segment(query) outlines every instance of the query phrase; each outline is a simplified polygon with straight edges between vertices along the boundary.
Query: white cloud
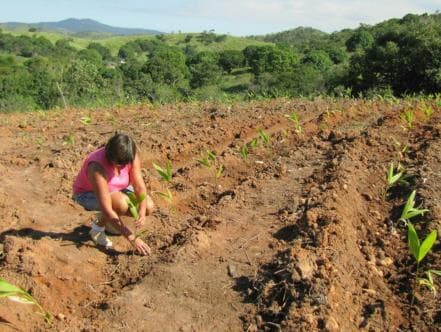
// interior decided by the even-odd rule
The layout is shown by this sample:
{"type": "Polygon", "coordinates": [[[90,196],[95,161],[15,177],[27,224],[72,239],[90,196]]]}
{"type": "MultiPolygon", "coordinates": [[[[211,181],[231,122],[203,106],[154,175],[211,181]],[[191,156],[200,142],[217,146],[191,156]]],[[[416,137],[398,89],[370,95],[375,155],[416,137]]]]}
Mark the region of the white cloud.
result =
{"type": "Polygon", "coordinates": [[[280,28],[282,27],[293,28],[297,26],[310,26],[328,31],[338,30],[348,27],[354,27],[361,23],[373,24],[392,17],[401,17],[408,13],[420,14],[426,12],[433,12],[441,7],[441,0],[430,1],[394,0],[372,0],[368,1],[356,0],[330,0],[324,1],[314,0],[216,0],[194,0],[184,2],[180,8],[175,8],[180,16],[189,16],[195,18],[200,18],[216,20],[227,20],[233,22],[239,22],[261,24],[266,26],[270,24],[280,28]]]}

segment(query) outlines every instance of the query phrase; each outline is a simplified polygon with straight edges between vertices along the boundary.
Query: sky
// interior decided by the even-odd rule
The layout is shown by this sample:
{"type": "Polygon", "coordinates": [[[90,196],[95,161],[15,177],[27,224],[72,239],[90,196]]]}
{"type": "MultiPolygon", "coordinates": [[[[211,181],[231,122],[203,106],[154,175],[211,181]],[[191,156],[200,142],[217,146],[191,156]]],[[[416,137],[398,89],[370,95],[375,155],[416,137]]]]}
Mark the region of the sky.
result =
{"type": "Polygon", "coordinates": [[[400,18],[409,13],[417,14],[432,13],[441,9],[441,0],[248,0],[122,0],[0,0],[0,22],[20,22],[29,23],[58,21],[69,18],[90,18],[109,25],[121,27],[154,29],[163,32],[199,32],[213,30],[217,33],[228,34],[236,36],[256,35],[279,32],[302,26],[315,28],[329,33],[347,28],[355,28],[362,24],[375,24],[390,18],[400,18]]]}

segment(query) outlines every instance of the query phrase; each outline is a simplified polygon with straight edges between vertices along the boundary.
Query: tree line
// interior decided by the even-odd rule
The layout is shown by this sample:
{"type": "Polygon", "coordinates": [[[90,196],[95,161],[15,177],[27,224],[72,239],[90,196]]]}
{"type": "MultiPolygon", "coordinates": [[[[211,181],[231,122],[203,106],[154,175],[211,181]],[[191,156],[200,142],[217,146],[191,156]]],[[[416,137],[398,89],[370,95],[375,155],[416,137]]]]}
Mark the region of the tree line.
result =
{"type": "Polygon", "coordinates": [[[322,95],[369,97],[379,95],[433,94],[441,91],[441,13],[417,15],[409,14],[400,19],[392,19],[373,26],[363,25],[356,29],[347,29],[328,34],[309,28],[302,28],[257,38],[269,42],[265,45],[250,45],[241,50],[199,51],[189,43],[194,38],[202,44],[222,43],[228,36],[205,32],[196,36],[187,35],[180,46],[169,44],[166,34],[149,39],[141,38],[128,42],[119,48],[117,56],[113,56],[108,48],[97,42],[92,42],[84,49],[79,50],[73,47],[68,39],[61,39],[54,43],[41,36],[16,36],[0,31],[0,111],[43,109],[67,106],[91,107],[139,102],[170,102],[191,100],[224,99],[242,99],[285,96],[290,97],[322,95]]]}

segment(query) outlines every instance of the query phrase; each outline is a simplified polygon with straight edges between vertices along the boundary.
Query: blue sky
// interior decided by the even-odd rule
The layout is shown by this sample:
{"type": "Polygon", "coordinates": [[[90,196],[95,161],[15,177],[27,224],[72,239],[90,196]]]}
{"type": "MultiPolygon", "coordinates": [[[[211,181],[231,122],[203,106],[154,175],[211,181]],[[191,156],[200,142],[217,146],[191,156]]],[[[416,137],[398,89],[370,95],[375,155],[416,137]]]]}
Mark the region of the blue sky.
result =
{"type": "Polygon", "coordinates": [[[278,32],[301,26],[308,26],[328,32],[338,31],[344,28],[355,28],[361,23],[374,24],[393,17],[399,18],[408,13],[433,13],[437,10],[441,10],[441,0],[425,0],[421,1],[409,0],[248,0],[158,0],[153,1],[143,0],[29,0],[3,0],[0,8],[0,22],[16,21],[29,23],[49,21],[57,21],[68,18],[91,18],[106,24],[115,26],[153,29],[165,32],[198,32],[213,29],[218,33],[227,33],[238,36],[278,32]]]}

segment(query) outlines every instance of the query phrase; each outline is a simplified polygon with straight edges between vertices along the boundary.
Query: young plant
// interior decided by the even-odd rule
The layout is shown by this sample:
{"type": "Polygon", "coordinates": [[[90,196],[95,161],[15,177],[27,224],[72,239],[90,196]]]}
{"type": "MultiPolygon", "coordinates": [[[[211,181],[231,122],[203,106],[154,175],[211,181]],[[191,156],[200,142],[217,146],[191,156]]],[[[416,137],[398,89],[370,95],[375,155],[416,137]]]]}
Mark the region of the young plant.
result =
{"type": "Polygon", "coordinates": [[[259,129],[259,136],[264,145],[268,145],[270,142],[270,138],[268,134],[262,129],[259,129]]]}
{"type": "Polygon", "coordinates": [[[404,170],[400,163],[399,162],[396,168],[396,173],[394,173],[395,167],[394,169],[394,164],[395,163],[391,162],[389,168],[387,169],[386,176],[387,181],[386,194],[389,189],[395,185],[399,184],[400,185],[406,185],[410,184],[406,181],[406,175],[404,174],[404,170]]]}
{"type": "Polygon", "coordinates": [[[86,125],[90,125],[92,122],[92,118],[89,116],[82,116],[80,120],[82,124],[86,125]]]}
{"type": "Polygon", "coordinates": [[[163,192],[154,192],[163,199],[167,201],[170,205],[172,203],[173,199],[173,198],[172,194],[168,188],[167,189],[167,190],[163,192]]]}
{"type": "Polygon", "coordinates": [[[249,149],[247,144],[244,145],[239,148],[239,152],[241,156],[244,160],[247,159],[247,158],[249,154],[249,149]]]}
{"type": "Polygon", "coordinates": [[[75,141],[75,135],[73,133],[69,133],[69,134],[63,137],[63,145],[70,145],[70,146],[74,145],[75,141]]]}
{"type": "Polygon", "coordinates": [[[424,213],[430,211],[427,209],[419,209],[414,207],[415,203],[415,199],[416,191],[414,190],[409,196],[400,216],[400,220],[407,222],[412,218],[419,215],[424,215],[424,213]]]}
{"type": "Polygon", "coordinates": [[[252,139],[247,145],[250,146],[248,147],[252,149],[257,147],[259,143],[259,140],[256,138],[252,139]]]}
{"type": "MultiPolygon", "coordinates": [[[[420,282],[418,281],[419,267],[420,263],[432,248],[437,238],[437,234],[436,230],[431,231],[429,235],[421,242],[415,229],[412,223],[410,221],[407,223],[408,229],[408,243],[410,251],[417,263],[417,267],[415,277],[415,283],[420,282]]],[[[415,287],[412,296],[411,304],[412,306],[414,301],[415,295],[415,287]]],[[[427,281],[433,285],[433,281],[430,274],[427,281]]]]}
{"type": "Polygon", "coordinates": [[[154,163],[152,163],[157,172],[163,180],[167,182],[171,182],[172,178],[171,166],[171,162],[168,160],[167,160],[165,168],[163,168],[159,165],[153,162],[154,163]]]}
{"type": "Polygon", "coordinates": [[[414,115],[412,111],[411,110],[407,110],[402,114],[401,118],[405,121],[408,128],[411,129],[414,121],[414,115]]]}
{"type": "Polygon", "coordinates": [[[420,286],[424,286],[428,287],[431,292],[435,295],[437,295],[437,291],[433,280],[433,275],[441,276],[441,272],[440,270],[436,270],[430,269],[426,271],[425,270],[426,277],[423,277],[417,278],[417,281],[420,286]]]}
{"type": "Polygon", "coordinates": [[[221,177],[223,173],[224,169],[224,167],[225,166],[221,165],[216,169],[216,171],[215,175],[216,179],[221,177]]]}
{"type": "Polygon", "coordinates": [[[302,132],[302,128],[300,123],[299,118],[296,112],[294,110],[288,117],[291,122],[293,122],[295,130],[295,131],[297,134],[301,134],[302,132]]]}
{"type": "Polygon", "coordinates": [[[127,192],[128,200],[127,198],[127,203],[129,207],[129,210],[135,220],[138,220],[139,216],[138,211],[141,203],[146,197],[146,195],[145,194],[141,194],[138,198],[135,193],[131,192],[127,192]]]}
{"type": "Polygon", "coordinates": [[[2,279],[0,279],[0,298],[7,298],[13,301],[25,304],[30,304],[35,305],[38,309],[37,315],[38,314],[43,317],[43,318],[47,323],[52,324],[53,316],[40,305],[35,298],[34,298],[27,292],[21,288],[9,283],[2,279]]]}
{"type": "Polygon", "coordinates": [[[434,110],[430,105],[426,105],[423,101],[421,108],[422,107],[423,112],[426,118],[428,119],[433,115],[434,111],[434,110]]]}
{"type": "Polygon", "coordinates": [[[213,165],[211,164],[216,161],[216,154],[213,152],[209,150],[207,150],[205,154],[202,154],[200,159],[197,160],[199,163],[209,168],[213,165]]]}
{"type": "MultiPolygon", "coordinates": [[[[141,202],[146,198],[146,194],[141,194],[138,198],[135,193],[131,192],[127,192],[127,197],[128,195],[127,201],[128,207],[129,205],[129,210],[135,221],[136,222],[137,221],[139,217],[139,213],[138,212],[141,202]]],[[[135,230],[134,236],[136,240],[138,238],[143,234],[141,233],[143,232],[139,233],[135,230]]]]}

